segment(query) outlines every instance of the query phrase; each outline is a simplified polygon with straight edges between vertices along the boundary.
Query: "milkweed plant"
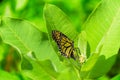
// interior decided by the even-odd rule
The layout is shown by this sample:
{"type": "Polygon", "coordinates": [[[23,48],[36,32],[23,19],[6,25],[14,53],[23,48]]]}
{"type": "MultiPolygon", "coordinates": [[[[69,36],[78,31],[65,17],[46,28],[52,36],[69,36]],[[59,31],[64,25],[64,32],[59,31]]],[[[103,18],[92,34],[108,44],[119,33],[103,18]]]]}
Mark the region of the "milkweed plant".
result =
{"type": "MultiPolygon", "coordinates": [[[[86,20],[82,26],[79,26],[79,32],[77,29],[72,23],[72,22],[68,17],[61,9],[56,6],[52,4],[45,4],[43,11],[44,20],[45,22],[47,31],[45,32],[41,31],[35,24],[33,24],[29,21],[22,19],[1,16],[0,23],[0,34],[3,42],[13,47],[13,49],[17,51],[17,54],[19,54],[20,60],[17,72],[20,73],[26,77],[25,80],[84,80],[88,79],[95,80],[93,79],[100,80],[99,77],[104,76],[111,68],[115,62],[118,52],[119,54],[120,42],[120,1],[116,0],[102,0],[92,12],[86,20]],[[56,41],[52,37],[52,31],[55,30],[60,31],[59,37],[57,34],[53,36],[58,37],[56,41]],[[70,40],[70,47],[67,42],[70,40]],[[65,41],[63,45],[61,40],[65,41]],[[70,50],[74,51],[74,55],[71,51],[70,50]],[[63,55],[61,55],[61,52],[63,52],[63,55]],[[73,54],[75,57],[71,57],[73,54]],[[69,46],[67,47],[67,49],[65,45],[69,46]],[[63,46],[64,48],[61,47],[63,46]]],[[[13,80],[17,80],[15,77],[13,80]]],[[[119,80],[118,78],[115,80],[119,80]]]]}

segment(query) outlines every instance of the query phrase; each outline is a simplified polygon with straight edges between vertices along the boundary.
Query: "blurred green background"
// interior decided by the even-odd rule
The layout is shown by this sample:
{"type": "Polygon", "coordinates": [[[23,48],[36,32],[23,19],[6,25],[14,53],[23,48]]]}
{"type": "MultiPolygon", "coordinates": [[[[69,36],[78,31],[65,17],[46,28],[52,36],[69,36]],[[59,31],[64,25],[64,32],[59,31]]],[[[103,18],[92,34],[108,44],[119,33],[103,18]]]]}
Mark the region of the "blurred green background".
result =
{"type": "Polygon", "coordinates": [[[75,27],[76,27],[78,31],[80,31],[79,26],[81,26],[85,20],[86,20],[88,16],[97,5],[100,1],[101,0],[0,0],[0,15],[3,16],[7,16],[12,17],[25,19],[31,21],[29,22],[33,22],[33,24],[37,25],[40,30],[46,32],[45,24],[43,18],[43,10],[45,3],[49,3],[54,4],[60,8],[70,17],[71,21],[75,27]]]}
{"type": "MultiPolygon", "coordinates": [[[[45,3],[48,3],[53,4],[57,6],[66,13],[69,17],[72,23],[75,27],[78,32],[82,31],[81,30],[80,28],[83,24],[90,14],[96,7],[99,4],[100,0],[0,0],[0,16],[4,16],[18,18],[27,20],[33,24],[41,31],[47,33],[47,31],[43,15],[43,10],[45,3]]],[[[19,55],[17,55],[18,52],[15,49],[8,45],[3,42],[2,41],[0,37],[0,74],[1,72],[0,77],[1,75],[4,79],[5,80],[9,79],[10,80],[11,76],[12,75],[15,80],[22,80],[24,79],[29,80],[29,79],[22,75],[20,74],[22,73],[18,72],[18,68],[20,65],[18,64],[20,61],[21,60],[19,55]],[[16,54],[12,54],[15,53],[17,53],[16,54]]],[[[118,58],[118,59],[113,67],[109,73],[104,76],[98,79],[101,80],[106,79],[110,77],[112,77],[116,75],[118,71],[115,69],[117,69],[116,67],[120,66],[118,63],[118,62],[120,58],[118,58]]]]}

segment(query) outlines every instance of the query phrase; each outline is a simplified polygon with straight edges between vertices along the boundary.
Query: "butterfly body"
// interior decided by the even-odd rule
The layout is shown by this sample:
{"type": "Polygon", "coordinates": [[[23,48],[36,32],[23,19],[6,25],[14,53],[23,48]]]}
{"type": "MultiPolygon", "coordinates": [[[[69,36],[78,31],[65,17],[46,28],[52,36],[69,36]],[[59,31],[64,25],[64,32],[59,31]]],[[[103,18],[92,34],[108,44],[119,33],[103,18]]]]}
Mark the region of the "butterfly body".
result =
{"type": "Polygon", "coordinates": [[[68,58],[70,58],[70,57],[74,59],[75,59],[74,54],[74,42],[71,40],[65,35],[61,32],[56,30],[53,30],[52,33],[52,37],[55,42],[56,42],[60,52],[61,52],[62,55],[68,58]]]}

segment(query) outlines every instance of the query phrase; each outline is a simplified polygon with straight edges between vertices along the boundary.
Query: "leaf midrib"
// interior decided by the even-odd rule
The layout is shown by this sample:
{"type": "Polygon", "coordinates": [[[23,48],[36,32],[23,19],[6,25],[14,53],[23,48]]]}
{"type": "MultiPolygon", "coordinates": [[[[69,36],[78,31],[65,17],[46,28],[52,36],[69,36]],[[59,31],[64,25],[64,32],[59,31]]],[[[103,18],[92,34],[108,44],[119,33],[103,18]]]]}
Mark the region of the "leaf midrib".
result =
{"type": "MultiPolygon", "coordinates": [[[[24,46],[26,50],[30,51],[30,48],[28,47],[27,46],[24,42],[17,34],[14,30],[15,29],[12,29],[9,25],[5,23],[9,29],[14,35],[13,36],[24,46]]],[[[15,25],[13,26],[16,26],[16,22],[15,25]]]]}

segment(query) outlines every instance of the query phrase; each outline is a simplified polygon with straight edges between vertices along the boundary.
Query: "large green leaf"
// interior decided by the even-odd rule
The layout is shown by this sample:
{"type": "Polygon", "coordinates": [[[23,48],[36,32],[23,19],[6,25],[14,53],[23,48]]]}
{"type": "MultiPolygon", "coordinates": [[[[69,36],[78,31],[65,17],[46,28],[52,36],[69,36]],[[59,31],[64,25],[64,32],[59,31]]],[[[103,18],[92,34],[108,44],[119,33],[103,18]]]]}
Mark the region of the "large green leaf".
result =
{"type": "MultiPolygon", "coordinates": [[[[77,39],[78,33],[72,25],[70,21],[63,11],[59,9],[59,8],[55,6],[50,4],[46,4],[44,10],[44,16],[46,23],[49,36],[51,42],[57,53],[58,51],[58,49],[56,49],[57,47],[55,44],[54,46],[55,42],[53,42],[52,36],[51,32],[52,34],[52,30],[56,30],[60,31],[71,39],[71,40],[76,41],[77,39]]],[[[78,78],[78,77],[79,74],[75,72],[74,68],[71,69],[73,70],[71,70],[73,73],[70,72],[70,74],[69,74],[69,70],[66,71],[61,74],[58,79],[63,79],[64,73],[66,76],[67,77],[63,80],[69,79],[71,77],[71,80],[75,79],[73,78],[78,78]],[[75,75],[75,74],[78,75],[73,77],[72,75],[75,75]]],[[[77,65],[79,64],[76,64],[75,60],[65,59],[64,57],[64,61],[67,61],[62,63],[65,63],[65,65],[70,65],[66,67],[70,68],[68,67],[73,67],[73,65],[74,64],[75,66],[79,67],[81,67],[77,65]],[[72,64],[70,63],[74,63],[72,64]]],[[[62,57],[61,55],[60,58],[62,57]]],[[[60,55],[59,53],[58,55],[60,55]]]]}
{"type": "Polygon", "coordinates": [[[33,80],[47,80],[56,79],[59,74],[60,73],[58,73],[55,71],[53,66],[52,65],[50,60],[40,61],[28,58],[26,55],[24,59],[23,58],[22,66],[21,66],[23,70],[22,71],[23,75],[24,74],[33,80]]]}
{"type": "Polygon", "coordinates": [[[54,30],[58,30],[65,34],[66,35],[73,40],[75,40],[75,39],[78,34],[75,29],[72,25],[66,14],[57,7],[53,5],[49,4],[46,4],[44,8],[44,16],[46,21],[47,29],[49,33],[50,38],[51,36],[51,31],[54,30]]]}
{"type": "Polygon", "coordinates": [[[53,41],[51,33],[52,33],[52,30],[56,30],[60,31],[70,38],[71,40],[76,41],[77,39],[77,37],[78,33],[72,25],[70,21],[64,12],[57,7],[53,5],[49,4],[46,4],[44,8],[44,16],[46,23],[48,32],[50,39],[51,42],[57,53],[58,51],[58,49],[55,49],[58,47],[54,45],[55,43],[53,41]]]}
{"type": "Polygon", "coordinates": [[[107,32],[111,25],[111,24],[114,20],[117,13],[118,13],[120,1],[118,0],[113,1],[115,0],[103,0],[92,13],[84,24],[83,26],[83,30],[85,30],[87,34],[87,39],[90,45],[92,53],[93,52],[94,52],[97,46],[102,38],[107,32]]]}
{"type": "MultiPolygon", "coordinates": [[[[0,30],[0,34],[2,38],[2,39],[4,42],[9,44],[14,47],[21,53],[23,54],[21,55],[27,55],[25,54],[31,55],[28,53],[32,52],[34,53],[38,60],[45,60],[47,59],[52,61],[51,66],[54,65],[54,66],[57,71],[61,71],[59,70],[63,69],[63,65],[60,62],[57,56],[53,50],[49,43],[49,41],[47,37],[47,34],[40,31],[33,25],[28,22],[24,20],[12,18],[4,17],[2,17],[1,21],[0,30]]],[[[43,69],[47,72],[48,74],[48,69],[43,69]]],[[[49,71],[49,72],[53,72],[51,71],[49,71]]],[[[45,66],[48,67],[50,66],[45,66]]],[[[39,75],[41,75],[40,73],[39,75]]]]}
{"type": "Polygon", "coordinates": [[[100,57],[96,56],[97,60],[89,57],[88,62],[85,63],[82,68],[81,70],[81,74],[83,73],[87,75],[84,75],[84,79],[85,77],[90,78],[95,78],[99,77],[103,75],[107,72],[109,71],[113,64],[115,60],[117,52],[118,52],[120,45],[120,36],[119,38],[120,32],[120,1],[118,0],[103,0],[96,9],[90,16],[86,22],[85,21],[84,27],[83,27],[87,35],[87,39],[90,46],[91,51],[93,54],[94,56],[94,53],[100,55],[98,56],[100,57]],[[92,66],[91,68],[90,64],[91,62],[92,66]],[[84,66],[85,65],[87,65],[89,66],[84,66]],[[97,50],[101,49],[100,50],[100,51],[97,50]],[[89,61],[90,59],[92,60],[90,61],[89,61]],[[94,66],[93,64],[94,62],[94,66]]]}
{"type": "Polygon", "coordinates": [[[31,51],[33,51],[38,59],[41,60],[49,59],[49,58],[53,59],[53,58],[52,56],[56,56],[55,59],[57,56],[54,53],[54,52],[51,47],[49,43],[49,41],[47,37],[47,34],[40,31],[31,24],[28,22],[24,20],[11,18],[3,17],[1,21],[0,29],[0,33],[2,38],[4,42],[9,44],[15,47],[20,53],[25,54],[31,51]]]}

